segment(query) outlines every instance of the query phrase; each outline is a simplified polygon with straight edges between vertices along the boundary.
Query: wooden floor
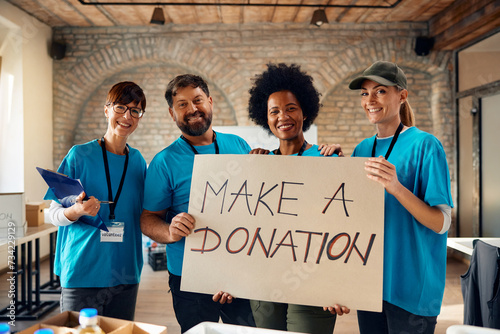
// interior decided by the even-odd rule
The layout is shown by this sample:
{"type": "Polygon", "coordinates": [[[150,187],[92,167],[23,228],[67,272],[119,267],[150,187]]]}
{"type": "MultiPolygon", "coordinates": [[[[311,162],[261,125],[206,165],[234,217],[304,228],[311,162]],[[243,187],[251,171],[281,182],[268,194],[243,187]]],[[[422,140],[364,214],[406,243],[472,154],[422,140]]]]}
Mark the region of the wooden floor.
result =
{"type": "MultiPolygon", "coordinates": [[[[168,334],[180,334],[180,328],[176,321],[172,306],[171,296],[168,291],[168,273],[165,271],[153,271],[150,266],[146,263],[144,267],[140,286],[136,311],[136,321],[160,325],[167,326],[168,330],[168,334]]],[[[460,283],[460,275],[465,273],[468,267],[465,263],[451,257],[448,260],[446,285],[442,310],[437,322],[436,334],[444,334],[449,326],[457,324],[462,324],[463,318],[463,304],[460,283]]],[[[348,334],[358,333],[356,313],[352,313],[338,318],[335,330],[336,334],[348,334]]],[[[0,297],[0,304],[2,308],[7,305],[8,301],[7,296],[8,285],[7,280],[8,276],[5,274],[0,276],[0,290],[2,293],[0,297]]],[[[36,321],[24,321],[16,320],[16,327],[12,330],[16,332],[29,327],[43,320],[43,319],[36,321]]],[[[42,267],[42,283],[48,279],[48,265],[46,260],[42,267]]],[[[43,317],[46,318],[54,315],[59,312],[59,308],[55,308],[43,317]]],[[[59,295],[42,295],[43,300],[52,299],[57,299],[59,295]]]]}

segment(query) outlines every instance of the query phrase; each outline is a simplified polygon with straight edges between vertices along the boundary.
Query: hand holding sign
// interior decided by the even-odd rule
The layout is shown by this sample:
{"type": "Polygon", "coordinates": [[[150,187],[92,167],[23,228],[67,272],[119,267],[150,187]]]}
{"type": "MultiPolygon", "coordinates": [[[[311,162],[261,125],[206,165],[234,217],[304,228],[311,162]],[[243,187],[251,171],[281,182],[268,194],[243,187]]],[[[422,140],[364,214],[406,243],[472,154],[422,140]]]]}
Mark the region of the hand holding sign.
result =
{"type": "Polygon", "coordinates": [[[172,220],[169,227],[170,234],[173,241],[178,241],[187,236],[191,234],[194,228],[195,220],[192,216],[187,213],[178,213],[172,220]]]}

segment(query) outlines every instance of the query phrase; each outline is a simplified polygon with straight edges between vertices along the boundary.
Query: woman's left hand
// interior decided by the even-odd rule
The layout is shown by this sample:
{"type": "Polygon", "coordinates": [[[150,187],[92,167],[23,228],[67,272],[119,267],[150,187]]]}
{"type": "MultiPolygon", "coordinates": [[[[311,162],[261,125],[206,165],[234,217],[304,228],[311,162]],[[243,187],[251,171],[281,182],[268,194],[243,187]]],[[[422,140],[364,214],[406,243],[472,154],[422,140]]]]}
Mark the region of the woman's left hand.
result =
{"type": "Polygon", "coordinates": [[[226,292],[220,291],[215,294],[214,294],[212,299],[213,299],[214,302],[218,302],[221,304],[223,304],[228,303],[228,304],[232,303],[233,299],[233,296],[226,292]]]}
{"type": "Polygon", "coordinates": [[[396,171],[396,167],[385,159],[385,158],[381,156],[377,158],[369,158],[365,163],[365,169],[368,173],[367,177],[382,184],[388,193],[394,195],[400,188],[402,186],[398,179],[396,171]]]}
{"type": "Polygon", "coordinates": [[[318,145],[318,150],[320,150],[320,154],[324,156],[330,156],[334,154],[338,154],[339,157],[344,157],[341,146],[340,144],[330,144],[332,145],[320,144],[322,145],[318,145]]]}

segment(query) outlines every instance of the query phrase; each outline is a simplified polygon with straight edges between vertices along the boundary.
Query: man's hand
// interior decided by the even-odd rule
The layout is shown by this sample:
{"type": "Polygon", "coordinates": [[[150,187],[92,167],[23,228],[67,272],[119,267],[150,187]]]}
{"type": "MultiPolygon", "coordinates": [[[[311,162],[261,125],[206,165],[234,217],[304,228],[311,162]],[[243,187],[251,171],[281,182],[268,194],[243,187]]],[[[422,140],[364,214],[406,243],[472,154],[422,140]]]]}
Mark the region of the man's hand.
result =
{"type": "Polygon", "coordinates": [[[262,148],[254,148],[256,149],[252,149],[249,153],[250,154],[262,154],[266,155],[269,154],[270,151],[262,148]]]}
{"type": "Polygon", "coordinates": [[[334,154],[338,154],[339,157],[343,157],[344,155],[340,144],[330,144],[332,145],[321,144],[318,148],[318,150],[322,151],[320,153],[325,156],[330,156],[334,154]]]}
{"type": "Polygon", "coordinates": [[[194,228],[195,220],[192,216],[187,213],[183,212],[178,214],[174,217],[170,223],[169,229],[171,240],[175,242],[180,240],[184,237],[186,237],[191,234],[194,228]]]}

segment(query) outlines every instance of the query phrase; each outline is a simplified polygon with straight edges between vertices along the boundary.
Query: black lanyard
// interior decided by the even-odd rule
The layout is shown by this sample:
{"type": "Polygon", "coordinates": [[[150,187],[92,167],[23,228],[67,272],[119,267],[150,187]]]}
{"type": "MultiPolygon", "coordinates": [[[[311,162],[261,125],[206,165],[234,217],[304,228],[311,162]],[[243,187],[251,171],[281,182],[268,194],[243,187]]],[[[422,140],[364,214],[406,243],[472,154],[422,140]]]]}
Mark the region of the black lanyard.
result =
{"type": "MultiPolygon", "coordinates": [[[[195,155],[199,153],[193,145],[192,145],[182,134],[180,138],[186,142],[191,148],[195,155]]],[[[219,147],[216,140],[216,134],[214,130],[213,133],[213,142],[215,146],[215,154],[219,154],[219,147]]]]}
{"type": "MultiPolygon", "coordinates": [[[[307,146],[307,141],[304,140],[304,142],[297,155],[298,156],[302,156],[307,146]]],[[[281,155],[281,152],[279,148],[277,149],[276,149],[272,152],[276,155],[281,155]]]]}
{"type": "MultiPolygon", "coordinates": [[[[389,147],[386,154],[385,153],[385,158],[387,161],[397,140],[399,135],[401,132],[403,128],[403,124],[401,123],[400,123],[393,137],[389,147]]],[[[374,143],[372,148],[372,152],[371,156],[375,158],[375,154],[377,142],[377,138],[375,137],[374,143]]]]}
{"type": "Polygon", "coordinates": [[[101,139],[101,145],[104,163],[106,175],[108,190],[108,200],[113,203],[109,204],[110,213],[109,218],[112,222],[115,218],[114,211],[118,201],[124,182],[125,176],[127,171],[129,155],[128,151],[128,147],[126,147],[125,152],[126,157],[125,160],[124,167],[122,175],[120,182],[115,198],[113,200],[112,193],[111,180],[108,161],[107,156],[107,152],[105,148],[105,141],[103,136],[101,139]]]}

